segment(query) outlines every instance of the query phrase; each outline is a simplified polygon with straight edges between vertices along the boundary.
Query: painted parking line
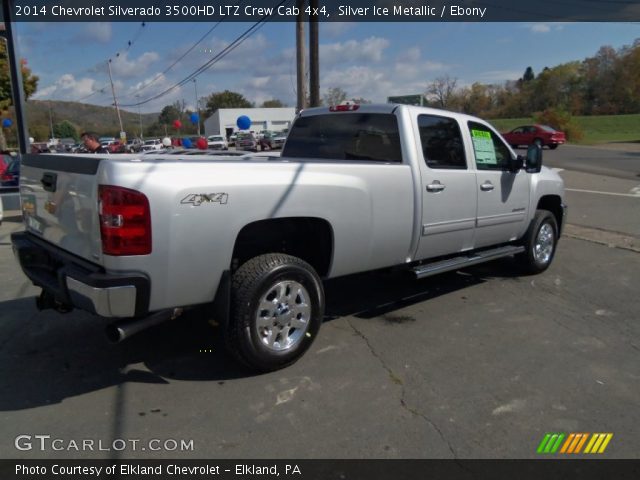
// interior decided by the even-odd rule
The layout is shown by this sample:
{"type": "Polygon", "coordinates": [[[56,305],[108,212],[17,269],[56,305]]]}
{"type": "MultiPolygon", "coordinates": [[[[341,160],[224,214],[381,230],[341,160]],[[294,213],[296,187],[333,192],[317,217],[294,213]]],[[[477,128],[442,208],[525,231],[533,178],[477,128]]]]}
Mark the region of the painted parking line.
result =
{"type": "Polygon", "coordinates": [[[574,189],[566,188],[565,191],[584,193],[596,194],[614,196],[618,196],[634,198],[640,198],[640,190],[636,187],[630,191],[634,193],[625,193],[607,192],[590,190],[578,189],[574,189]]]}

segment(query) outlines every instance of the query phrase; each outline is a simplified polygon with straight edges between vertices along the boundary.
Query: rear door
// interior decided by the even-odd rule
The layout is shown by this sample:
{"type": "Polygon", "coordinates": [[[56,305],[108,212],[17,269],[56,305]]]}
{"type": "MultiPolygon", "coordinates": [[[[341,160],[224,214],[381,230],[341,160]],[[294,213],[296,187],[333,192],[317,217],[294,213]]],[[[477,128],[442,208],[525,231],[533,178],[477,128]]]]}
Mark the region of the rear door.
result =
{"type": "Polygon", "coordinates": [[[485,124],[469,121],[467,127],[466,134],[470,136],[476,170],[477,215],[475,237],[475,247],[477,248],[511,241],[516,239],[527,217],[527,211],[529,207],[529,187],[530,177],[522,168],[516,173],[509,172],[508,160],[514,154],[495,131],[485,124]]]}
{"type": "Polygon", "coordinates": [[[421,259],[459,252],[473,248],[473,241],[477,206],[476,183],[476,174],[470,166],[465,151],[460,124],[455,118],[442,115],[421,114],[417,116],[418,138],[418,150],[422,157],[420,164],[422,187],[422,230],[416,258],[421,259]]]}

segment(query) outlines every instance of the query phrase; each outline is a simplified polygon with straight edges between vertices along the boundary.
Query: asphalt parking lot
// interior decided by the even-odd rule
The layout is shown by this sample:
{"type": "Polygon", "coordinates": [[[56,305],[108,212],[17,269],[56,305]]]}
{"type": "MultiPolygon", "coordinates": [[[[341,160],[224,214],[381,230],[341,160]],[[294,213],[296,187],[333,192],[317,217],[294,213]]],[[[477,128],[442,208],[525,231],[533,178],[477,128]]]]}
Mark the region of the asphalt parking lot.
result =
{"type": "MultiPolygon", "coordinates": [[[[313,348],[295,365],[278,372],[256,377],[238,366],[222,352],[218,330],[197,314],[156,328],[115,346],[104,338],[104,322],[78,311],[66,315],[34,309],[35,290],[20,272],[11,253],[8,233],[22,228],[17,217],[9,217],[0,228],[0,417],[2,425],[0,456],[6,458],[533,458],[545,432],[613,432],[605,458],[635,458],[640,447],[640,372],[638,360],[640,349],[640,253],[619,242],[592,238],[590,230],[562,238],[553,266],[541,276],[522,276],[509,258],[417,282],[402,272],[379,272],[336,279],[327,283],[327,317],[313,348]],[[140,439],[136,448],[75,451],[68,448],[70,441],[97,440],[107,447],[116,439],[140,439]],[[64,449],[16,449],[15,438],[20,435],[50,435],[64,449]],[[193,440],[191,451],[145,448],[150,439],[193,440]]],[[[594,216],[581,208],[570,210],[575,221],[594,216]]],[[[638,202],[618,208],[618,215],[638,211],[638,202]]],[[[569,185],[598,180],[571,174],[569,185]]],[[[600,202],[627,202],[627,197],[600,197],[600,202]]],[[[586,193],[574,191],[570,200],[586,193]]],[[[634,231],[618,232],[632,238],[634,231]]]]}

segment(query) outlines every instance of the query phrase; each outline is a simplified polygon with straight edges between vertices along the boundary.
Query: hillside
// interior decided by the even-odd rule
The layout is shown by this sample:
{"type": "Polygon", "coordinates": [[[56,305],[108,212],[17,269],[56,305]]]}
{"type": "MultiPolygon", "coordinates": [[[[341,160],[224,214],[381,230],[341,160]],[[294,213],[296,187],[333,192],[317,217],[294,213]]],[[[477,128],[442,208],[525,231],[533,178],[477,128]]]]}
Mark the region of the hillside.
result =
{"type": "MultiPolygon", "coordinates": [[[[120,128],[116,112],[113,107],[104,107],[76,102],[28,100],[26,104],[27,117],[30,133],[40,141],[49,136],[49,106],[51,106],[52,119],[54,124],[67,120],[78,127],[79,132],[84,131],[94,131],[100,134],[117,136],[120,128]]],[[[120,109],[123,125],[129,136],[138,135],[140,118],[137,112],[131,112],[120,109]]],[[[148,114],[141,114],[143,129],[147,128],[158,120],[158,112],[148,114]]]]}

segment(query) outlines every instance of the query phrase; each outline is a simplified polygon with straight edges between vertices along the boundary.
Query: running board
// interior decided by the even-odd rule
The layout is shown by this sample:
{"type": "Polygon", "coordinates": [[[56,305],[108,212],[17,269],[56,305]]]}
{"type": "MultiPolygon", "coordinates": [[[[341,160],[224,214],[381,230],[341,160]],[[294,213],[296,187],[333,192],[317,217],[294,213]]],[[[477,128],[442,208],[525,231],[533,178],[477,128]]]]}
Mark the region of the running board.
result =
{"type": "Polygon", "coordinates": [[[500,258],[517,254],[525,251],[524,246],[513,246],[511,245],[473,253],[466,255],[439,261],[433,263],[417,266],[412,269],[418,279],[449,271],[456,270],[466,267],[486,262],[500,258]]]}

